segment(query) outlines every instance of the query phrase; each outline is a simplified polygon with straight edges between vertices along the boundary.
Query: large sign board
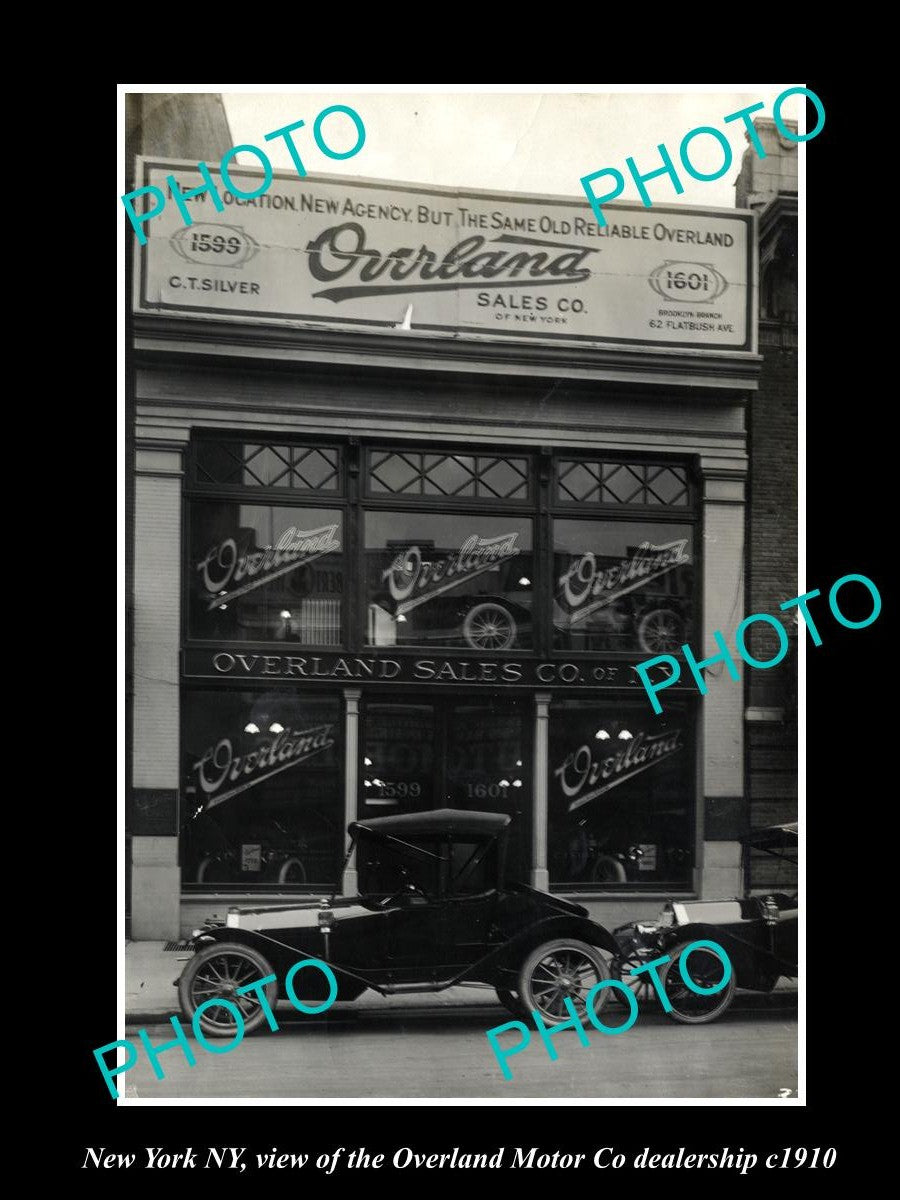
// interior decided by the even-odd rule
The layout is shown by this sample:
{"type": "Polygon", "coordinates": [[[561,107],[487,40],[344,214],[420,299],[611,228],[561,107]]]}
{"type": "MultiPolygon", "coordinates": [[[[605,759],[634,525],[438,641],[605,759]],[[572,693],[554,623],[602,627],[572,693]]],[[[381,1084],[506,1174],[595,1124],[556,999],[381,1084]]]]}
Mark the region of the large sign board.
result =
{"type": "MultiPolygon", "coordinates": [[[[146,225],[147,246],[136,246],[135,308],[138,312],[232,319],[254,323],[386,330],[462,338],[516,338],[603,345],[742,352],[755,352],[755,231],[752,213],[725,209],[624,205],[609,206],[607,226],[600,230],[585,199],[492,194],[331,177],[301,179],[278,174],[267,192],[254,200],[235,197],[212,170],[223,206],[219,212],[208,190],[187,201],[193,222],[186,226],[174,202],[146,225]]],[[[141,159],[139,181],[171,194],[166,178],[172,174],[183,193],[203,186],[196,164],[141,159]]],[[[232,168],[234,183],[248,194],[258,187],[261,172],[232,168]]]]}

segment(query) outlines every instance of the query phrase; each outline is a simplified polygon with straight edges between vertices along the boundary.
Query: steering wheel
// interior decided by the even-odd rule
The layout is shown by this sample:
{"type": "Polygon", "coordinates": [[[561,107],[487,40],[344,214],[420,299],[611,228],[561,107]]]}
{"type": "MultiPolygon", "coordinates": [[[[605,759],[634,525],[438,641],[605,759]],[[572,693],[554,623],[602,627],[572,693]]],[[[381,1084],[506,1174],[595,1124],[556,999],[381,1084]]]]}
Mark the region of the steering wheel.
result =
{"type": "Polygon", "coordinates": [[[407,882],[394,893],[380,902],[380,907],[387,907],[400,898],[405,895],[413,895],[417,894],[428,900],[427,894],[416,884],[411,882],[407,882]]]}

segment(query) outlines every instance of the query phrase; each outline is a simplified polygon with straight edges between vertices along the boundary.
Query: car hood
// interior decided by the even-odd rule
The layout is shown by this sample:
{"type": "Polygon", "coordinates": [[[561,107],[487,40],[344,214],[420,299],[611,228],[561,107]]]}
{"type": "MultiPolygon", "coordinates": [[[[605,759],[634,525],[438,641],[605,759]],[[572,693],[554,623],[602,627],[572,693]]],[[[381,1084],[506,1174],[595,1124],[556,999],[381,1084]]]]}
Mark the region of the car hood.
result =
{"type": "MultiPolygon", "coordinates": [[[[228,911],[226,922],[227,927],[255,930],[268,930],[288,928],[297,929],[318,927],[319,913],[324,911],[321,899],[310,899],[288,905],[254,908],[241,908],[228,911]]],[[[372,914],[372,909],[363,906],[357,898],[335,898],[329,905],[335,921],[372,914]]]]}

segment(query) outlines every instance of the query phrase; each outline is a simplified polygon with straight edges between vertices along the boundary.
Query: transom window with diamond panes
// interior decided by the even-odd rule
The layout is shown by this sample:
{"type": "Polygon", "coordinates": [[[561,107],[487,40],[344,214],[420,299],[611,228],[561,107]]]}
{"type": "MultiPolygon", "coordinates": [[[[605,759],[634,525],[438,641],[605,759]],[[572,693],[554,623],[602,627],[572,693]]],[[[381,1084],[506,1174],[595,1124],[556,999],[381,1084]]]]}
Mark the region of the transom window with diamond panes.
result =
{"type": "Polygon", "coordinates": [[[529,479],[528,460],[524,457],[485,454],[481,455],[407,451],[373,450],[369,452],[368,470],[369,492],[373,495],[407,495],[458,498],[479,498],[499,500],[526,500],[529,495],[529,479]]]}
{"type": "Polygon", "coordinates": [[[626,505],[665,507],[671,506],[686,507],[690,501],[687,467],[680,465],[561,458],[557,464],[557,499],[563,503],[626,505]]]}
{"type": "Polygon", "coordinates": [[[298,444],[281,444],[250,441],[204,439],[197,443],[195,466],[196,480],[201,484],[314,491],[337,492],[340,486],[339,453],[337,448],[298,444]]]}

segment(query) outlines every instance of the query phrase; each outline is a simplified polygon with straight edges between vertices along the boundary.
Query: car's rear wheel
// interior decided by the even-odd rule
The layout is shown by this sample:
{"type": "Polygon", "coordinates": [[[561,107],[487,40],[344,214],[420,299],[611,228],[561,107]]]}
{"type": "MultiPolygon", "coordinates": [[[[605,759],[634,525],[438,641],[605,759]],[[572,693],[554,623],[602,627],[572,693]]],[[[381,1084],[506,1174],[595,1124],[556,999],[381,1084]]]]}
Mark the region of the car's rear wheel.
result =
{"type": "Polygon", "coordinates": [[[684,980],[681,965],[683,956],[692,943],[679,943],[669,951],[669,960],[659,970],[660,983],[672,1007],[667,1015],[676,1022],[690,1024],[708,1023],[720,1017],[729,1007],[733,999],[736,983],[734,969],[725,964],[716,952],[704,946],[692,950],[685,964],[685,971],[697,986],[707,989],[718,986],[729,971],[728,983],[715,993],[699,994],[690,988],[684,980]]]}
{"type": "MultiPolygon", "coordinates": [[[[252,1032],[265,1021],[265,1011],[258,995],[254,991],[238,996],[237,989],[273,973],[273,969],[263,955],[249,947],[233,943],[218,943],[199,952],[189,963],[178,982],[179,1001],[186,1017],[192,1021],[198,1008],[210,1000],[226,1000],[240,1012],[245,1032],[252,1032]]],[[[209,1007],[200,1015],[199,1024],[204,1036],[234,1038],[238,1025],[234,1013],[225,1005],[217,1004],[209,1007]]],[[[273,981],[264,988],[264,994],[270,1007],[274,1009],[278,994],[277,983],[273,981]]]]}
{"type": "MultiPolygon", "coordinates": [[[[604,959],[597,949],[576,939],[563,938],[545,943],[537,947],[525,960],[520,971],[518,993],[521,1002],[528,1012],[536,1009],[547,1024],[558,1024],[571,1018],[564,1002],[567,997],[571,1000],[580,1019],[586,1019],[585,1000],[593,985],[609,978],[609,971],[604,959]]],[[[593,1006],[596,1013],[600,1012],[611,989],[604,987],[597,996],[593,1006]]]]}

